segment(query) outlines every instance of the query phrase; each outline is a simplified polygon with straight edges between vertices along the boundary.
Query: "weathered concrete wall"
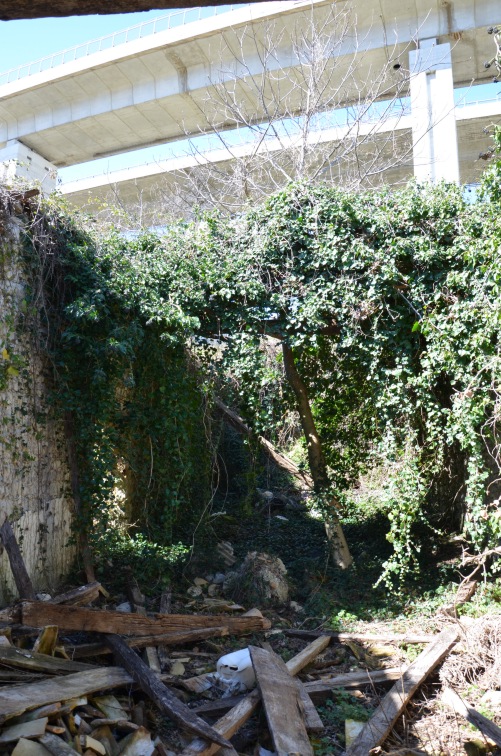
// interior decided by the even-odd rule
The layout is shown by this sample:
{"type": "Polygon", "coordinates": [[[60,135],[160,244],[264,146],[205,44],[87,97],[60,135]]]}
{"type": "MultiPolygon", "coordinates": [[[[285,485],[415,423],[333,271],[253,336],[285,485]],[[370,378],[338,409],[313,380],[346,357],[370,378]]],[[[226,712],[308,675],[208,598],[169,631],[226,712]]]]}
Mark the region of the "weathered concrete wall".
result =
{"type": "MultiPolygon", "coordinates": [[[[36,348],[36,341],[23,327],[27,319],[26,287],[20,253],[23,219],[7,214],[0,218],[0,511],[5,510],[10,518],[28,570],[37,591],[54,591],[73,562],[76,549],[69,545],[73,508],[62,425],[54,416],[47,400],[50,387],[50,371],[36,348]]],[[[0,605],[4,605],[17,595],[6,554],[0,554],[0,605]]]]}

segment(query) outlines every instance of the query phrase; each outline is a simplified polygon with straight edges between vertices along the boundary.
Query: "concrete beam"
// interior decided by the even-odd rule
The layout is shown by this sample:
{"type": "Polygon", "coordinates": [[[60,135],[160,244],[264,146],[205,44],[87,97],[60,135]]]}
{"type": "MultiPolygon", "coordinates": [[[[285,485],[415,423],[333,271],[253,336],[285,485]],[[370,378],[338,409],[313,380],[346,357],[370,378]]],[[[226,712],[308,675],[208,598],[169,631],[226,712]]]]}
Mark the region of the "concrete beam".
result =
{"type": "Polygon", "coordinates": [[[11,140],[0,147],[0,181],[7,186],[14,184],[15,178],[39,183],[43,192],[48,194],[57,187],[57,169],[49,162],[18,140],[11,140]]]}

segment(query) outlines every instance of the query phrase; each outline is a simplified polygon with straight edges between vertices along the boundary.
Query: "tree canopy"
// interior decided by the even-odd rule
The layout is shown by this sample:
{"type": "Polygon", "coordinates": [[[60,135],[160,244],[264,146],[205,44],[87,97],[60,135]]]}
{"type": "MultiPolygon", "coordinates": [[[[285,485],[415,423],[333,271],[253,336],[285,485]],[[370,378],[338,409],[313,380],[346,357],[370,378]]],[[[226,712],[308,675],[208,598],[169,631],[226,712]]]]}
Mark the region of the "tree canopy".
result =
{"type": "Polygon", "coordinates": [[[113,234],[103,240],[92,239],[56,208],[46,210],[44,222],[57,231],[57,274],[35,223],[32,244],[42,265],[48,323],[55,331],[49,347],[57,373],[58,402],[75,415],[84,483],[84,509],[90,518],[107,509],[118,457],[144,482],[133,510],[142,517],[144,533],[165,544],[172,538],[172,522],[192,509],[193,497],[209,499],[212,440],[206,420],[215,387],[234,403],[255,431],[281,444],[287,424],[305,429],[297,392],[287,368],[288,358],[303,386],[322,448],[324,477],[317,492],[325,507],[327,489],[342,509],[344,493],[366,470],[377,467],[384,471],[380,503],[387,516],[394,553],[385,566],[388,580],[410,568],[419,547],[414,528],[418,520],[449,532],[464,530],[477,551],[497,543],[501,533],[498,503],[500,383],[501,284],[499,194],[499,164],[488,173],[482,198],[470,206],[459,187],[410,185],[404,189],[353,193],[327,186],[293,184],[258,207],[231,219],[216,214],[174,226],[161,236],[149,233],[133,239],[113,234]],[[193,456],[206,461],[203,486],[193,456]]]}

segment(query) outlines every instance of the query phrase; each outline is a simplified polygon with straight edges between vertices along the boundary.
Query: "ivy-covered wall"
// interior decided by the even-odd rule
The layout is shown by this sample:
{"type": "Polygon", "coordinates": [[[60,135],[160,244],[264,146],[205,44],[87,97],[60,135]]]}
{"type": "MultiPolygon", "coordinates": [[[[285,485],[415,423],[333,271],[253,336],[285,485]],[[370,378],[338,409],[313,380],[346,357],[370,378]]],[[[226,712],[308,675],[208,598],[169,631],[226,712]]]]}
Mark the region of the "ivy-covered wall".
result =
{"type": "MultiPolygon", "coordinates": [[[[54,417],[48,401],[50,387],[47,367],[28,328],[24,327],[29,316],[25,277],[22,264],[22,236],[25,220],[20,206],[3,195],[0,222],[0,511],[7,512],[19,541],[27,568],[37,591],[54,590],[71,565],[76,553],[70,544],[73,507],[62,425],[54,417]]],[[[4,551],[0,556],[0,604],[4,605],[17,595],[6,555],[4,551]]]]}

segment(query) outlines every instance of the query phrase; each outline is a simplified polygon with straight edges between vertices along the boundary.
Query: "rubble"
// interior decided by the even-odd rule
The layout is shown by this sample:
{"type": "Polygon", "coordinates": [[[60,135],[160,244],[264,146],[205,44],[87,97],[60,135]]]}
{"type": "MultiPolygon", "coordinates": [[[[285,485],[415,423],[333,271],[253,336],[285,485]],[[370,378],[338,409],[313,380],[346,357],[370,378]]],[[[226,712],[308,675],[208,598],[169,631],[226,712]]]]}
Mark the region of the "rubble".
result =
{"type": "MultiPolygon", "coordinates": [[[[473,724],[489,742],[501,746],[501,729],[452,690],[466,674],[450,651],[461,641],[462,657],[474,666],[475,680],[491,686],[483,698],[498,706],[497,649],[501,622],[490,618],[461,628],[449,619],[439,634],[362,634],[327,631],[270,630],[271,624],[257,608],[241,614],[171,614],[172,595],[168,590],[161,595],[159,614],[151,613],[132,573],[125,575],[129,612],[119,612],[120,600],[111,609],[109,593],[96,581],[43,601],[33,600],[28,577],[12,542],[13,569],[21,569],[19,585],[25,594],[18,603],[0,612],[0,753],[4,756],[164,756],[224,753],[237,754],[230,740],[239,732],[254,752],[314,754],[310,738],[324,735],[325,726],[316,708],[342,689],[362,698],[378,686],[393,685],[365,723],[345,719],[347,756],[366,756],[381,750],[416,691],[442,661],[443,701],[455,714],[473,724]],[[270,638],[288,637],[290,642],[304,647],[285,663],[261,634],[267,631],[270,638]],[[425,647],[411,665],[402,665],[398,647],[403,644],[420,643],[425,647]],[[238,650],[228,654],[214,640],[225,638],[252,635],[238,650]],[[342,660],[356,658],[357,671],[336,670],[342,660]],[[261,706],[265,714],[250,727],[246,724],[261,706]],[[174,736],[166,735],[165,722],[175,724],[174,736]],[[196,644],[206,643],[210,651],[200,649],[196,644]]],[[[216,576],[196,580],[194,585],[206,592],[216,576]]],[[[256,561],[273,559],[266,555],[252,554],[256,561]]]]}
{"type": "Polygon", "coordinates": [[[289,601],[289,585],[287,579],[287,572],[282,560],[277,557],[264,553],[250,552],[240,567],[233,572],[227,574],[224,584],[224,594],[232,597],[234,600],[249,604],[266,607],[282,606],[289,601]]]}

